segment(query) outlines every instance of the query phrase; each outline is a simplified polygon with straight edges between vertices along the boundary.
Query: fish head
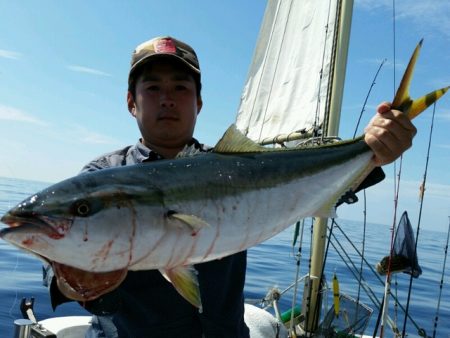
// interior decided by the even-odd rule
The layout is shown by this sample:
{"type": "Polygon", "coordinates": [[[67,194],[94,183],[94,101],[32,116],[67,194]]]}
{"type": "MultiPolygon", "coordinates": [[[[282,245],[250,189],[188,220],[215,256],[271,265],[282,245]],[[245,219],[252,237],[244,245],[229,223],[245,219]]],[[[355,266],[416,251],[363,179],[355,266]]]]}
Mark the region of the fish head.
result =
{"type": "Polygon", "coordinates": [[[0,220],[9,226],[0,230],[0,237],[14,245],[37,256],[47,262],[56,262],[88,271],[97,272],[105,272],[123,268],[129,264],[132,226],[127,226],[135,213],[132,200],[133,196],[125,192],[123,187],[113,184],[111,179],[104,180],[100,175],[84,174],[65,180],[29,197],[10,210],[0,220]],[[121,226],[120,219],[128,222],[126,226],[121,226]]]}
{"type": "Polygon", "coordinates": [[[124,279],[132,259],[131,252],[135,227],[129,220],[135,218],[136,213],[132,199],[139,200],[139,185],[135,188],[129,186],[109,175],[97,175],[85,174],[63,181],[29,197],[7,212],[0,220],[10,227],[0,229],[0,237],[14,245],[30,253],[51,265],[56,277],[57,284],[62,293],[69,298],[80,301],[88,301],[116,288],[124,279]],[[121,219],[127,222],[125,226],[116,220],[121,219]]]}

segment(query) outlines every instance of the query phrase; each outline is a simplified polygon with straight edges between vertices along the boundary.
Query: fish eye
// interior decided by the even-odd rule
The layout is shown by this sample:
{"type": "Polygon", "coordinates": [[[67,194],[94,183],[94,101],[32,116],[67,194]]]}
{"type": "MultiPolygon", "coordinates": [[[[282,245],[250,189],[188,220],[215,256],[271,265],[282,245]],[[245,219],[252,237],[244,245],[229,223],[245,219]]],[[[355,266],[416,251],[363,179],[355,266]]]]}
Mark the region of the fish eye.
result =
{"type": "Polygon", "coordinates": [[[89,215],[91,212],[91,206],[89,202],[85,200],[79,200],[81,201],[76,201],[72,206],[72,213],[77,216],[81,217],[85,217],[89,215]]]}

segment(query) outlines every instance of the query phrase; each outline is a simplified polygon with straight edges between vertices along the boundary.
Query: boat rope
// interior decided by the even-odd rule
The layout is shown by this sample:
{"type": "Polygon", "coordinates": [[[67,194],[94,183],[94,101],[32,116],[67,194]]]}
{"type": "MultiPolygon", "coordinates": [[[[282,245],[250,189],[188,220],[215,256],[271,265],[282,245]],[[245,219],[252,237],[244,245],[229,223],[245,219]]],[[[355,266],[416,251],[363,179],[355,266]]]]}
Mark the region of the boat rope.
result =
{"type": "Polygon", "coordinates": [[[450,232],[450,215],[449,218],[449,225],[448,227],[446,245],[444,251],[444,259],[442,271],[441,276],[440,284],[439,289],[440,287],[439,293],[437,306],[436,313],[434,320],[433,338],[437,337],[436,336],[437,324],[438,324],[439,316],[440,304],[441,300],[444,281],[445,271],[446,261],[447,257],[448,247],[450,232]]]}
{"type": "MultiPolygon", "coordinates": [[[[433,131],[435,114],[436,106],[436,102],[433,106],[433,111],[431,120],[429,137],[428,142],[427,152],[425,165],[423,179],[421,186],[421,192],[422,198],[420,199],[420,203],[418,219],[417,227],[416,232],[416,240],[414,250],[414,257],[416,257],[417,252],[417,248],[419,237],[421,220],[423,208],[424,195],[426,183],[429,162],[433,131]]],[[[408,313],[412,287],[413,275],[412,273],[410,277],[406,308],[406,313],[408,313]]],[[[405,316],[403,324],[402,338],[404,338],[406,329],[407,317],[405,316]]],[[[412,269],[413,271],[416,267],[416,262],[414,259],[412,269]]]]}
{"type": "Polygon", "coordinates": [[[381,69],[387,60],[385,57],[381,63],[378,68],[371,84],[366,96],[356,125],[355,128],[353,136],[353,140],[355,138],[358,131],[359,126],[362,116],[365,111],[365,108],[367,104],[367,102],[370,96],[371,92],[373,88],[376,83],[376,80],[378,76],[381,69]]]}

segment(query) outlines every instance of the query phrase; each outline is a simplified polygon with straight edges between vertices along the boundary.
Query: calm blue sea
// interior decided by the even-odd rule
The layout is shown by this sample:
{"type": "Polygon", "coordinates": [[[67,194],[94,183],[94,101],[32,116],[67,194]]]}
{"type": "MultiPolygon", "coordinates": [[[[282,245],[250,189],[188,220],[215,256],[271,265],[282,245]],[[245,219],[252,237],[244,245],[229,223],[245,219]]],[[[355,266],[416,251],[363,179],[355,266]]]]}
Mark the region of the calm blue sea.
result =
{"type": "MultiPolygon", "coordinates": [[[[20,251],[0,239],[0,337],[11,338],[14,331],[13,321],[21,317],[19,306],[22,297],[35,297],[35,315],[39,321],[52,316],[75,315],[82,315],[87,313],[75,303],[62,305],[54,313],[50,306],[46,288],[42,286],[41,262],[35,258],[20,251]]],[[[425,329],[428,336],[433,336],[442,269],[444,261],[446,234],[422,230],[419,236],[418,250],[419,260],[423,273],[418,279],[414,279],[410,305],[410,313],[415,325],[408,319],[407,330],[409,337],[418,337],[416,326],[425,329]]],[[[298,251],[298,246],[293,250],[291,245],[294,230],[290,228],[268,241],[249,250],[248,272],[245,293],[249,301],[262,299],[271,288],[277,288],[283,292],[294,280],[297,267],[295,257],[298,251]]],[[[47,187],[46,183],[6,178],[0,178],[0,215],[4,214],[7,210],[33,193],[47,187]]],[[[373,266],[389,251],[390,231],[388,226],[368,224],[366,232],[365,259],[373,266]]],[[[335,248],[330,246],[325,274],[330,286],[333,273],[336,272],[340,283],[340,290],[354,298],[358,297],[358,286],[353,281],[353,275],[339,256],[335,248]]],[[[447,265],[436,332],[436,337],[450,337],[450,262],[447,265]]],[[[353,241],[358,249],[362,249],[363,223],[338,220],[339,225],[353,241]]],[[[308,270],[311,231],[309,222],[305,227],[300,265],[300,275],[304,275],[308,270]]],[[[409,275],[398,273],[391,291],[396,294],[401,303],[405,304],[409,282],[409,275]]],[[[335,245],[342,251],[341,246],[348,252],[348,256],[356,260],[355,264],[359,268],[360,262],[353,248],[336,227],[333,232],[336,236],[335,245]]],[[[383,287],[366,266],[362,271],[366,284],[372,285],[375,298],[382,299],[383,287]]],[[[376,308],[362,289],[360,299],[374,310],[366,335],[372,333],[377,314],[376,308]]],[[[403,328],[404,315],[400,312],[396,315],[395,302],[391,301],[390,317],[397,317],[398,327],[403,328]]],[[[288,292],[281,297],[280,307],[283,312],[290,306],[292,294],[288,292]]],[[[301,291],[298,300],[301,304],[301,291]]],[[[386,337],[394,336],[390,332],[386,337]]],[[[328,302],[331,306],[331,297],[328,302]]]]}

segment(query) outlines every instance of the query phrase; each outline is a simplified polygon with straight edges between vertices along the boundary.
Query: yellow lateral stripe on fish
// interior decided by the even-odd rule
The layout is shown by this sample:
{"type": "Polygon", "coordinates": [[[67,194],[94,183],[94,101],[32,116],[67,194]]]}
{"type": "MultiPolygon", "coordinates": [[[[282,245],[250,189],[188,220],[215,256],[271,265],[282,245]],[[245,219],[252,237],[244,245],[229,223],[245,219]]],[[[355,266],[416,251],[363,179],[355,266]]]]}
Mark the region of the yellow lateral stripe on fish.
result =
{"type": "Polygon", "coordinates": [[[409,90],[415,66],[423,42],[423,38],[416,47],[406,69],[392,104],[392,108],[400,110],[407,115],[410,121],[445,94],[450,87],[449,86],[433,91],[415,100],[411,99],[409,94],[409,90]]]}
{"type": "Polygon", "coordinates": [[[339,283],[337,278],[336,273],[334,273],[333,280],[333,295],[334,307],[334,311],[337,318],[339,315],[340,306],[339,297],[339,283]]]}
{"type": "MultiPolygon", "coordinates": [[[[201,309],[201,300],[195,271],[189,266],[222,258],[246,249],[272,237],[300,219],[311,217],[335,217],[335,203],[348,191],[357,187],[373,168],[372,152],[362,138],[317,147],[268,149],[258,145],[240,133],[235,126],[230,126],[213,151],[195,155],[188,148],[185,155],[175,159],[103,169],[70,178],[32,195],[4,214],[0,221],[9,226],[0,228],[0,238],[50,263],[81,270],[79,274],[70,272],[72,278],[68,282],[65,271],[55,274],[59,281],[63,280],[78,294],[65,296],[86,301],[96,298],[118,286],[127,270],[134,271],[159,269],[171,281],[178,292],[195,306],[201,309]],[[100,281],[96,278],[85,278],[86,273],[104,273],[117,272],[100,281]],[[80,212],[79,205],[85,205],[87,209],[80,212]]],[[[406,101],[416,52],[395,101],[395,107],[406,101]]],[[[427,105],[444,93],[445,89],[424,99],[427,105]]],[[[413,102],[409,98],[413,113],[419,113],[420,99],[413,102]]]]}

